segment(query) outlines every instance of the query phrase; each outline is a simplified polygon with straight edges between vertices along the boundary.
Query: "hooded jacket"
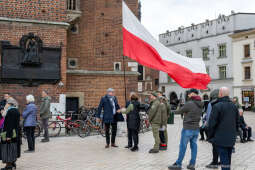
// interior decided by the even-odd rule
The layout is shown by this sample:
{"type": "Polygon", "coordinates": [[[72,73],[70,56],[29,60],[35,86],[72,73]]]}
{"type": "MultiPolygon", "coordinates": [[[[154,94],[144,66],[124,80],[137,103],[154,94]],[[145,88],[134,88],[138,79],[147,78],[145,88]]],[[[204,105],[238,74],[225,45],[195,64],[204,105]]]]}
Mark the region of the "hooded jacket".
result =
{"type": "Polygon", "coordinates": [[[180,110],[176,111],[176,114],[184,114],[183,127],[186,130],[198,130],[199,128],[199,122],[200,122],[203,109],[203,103],[201,101],[201,97],[199,96],[193,96],[180,110]]]}

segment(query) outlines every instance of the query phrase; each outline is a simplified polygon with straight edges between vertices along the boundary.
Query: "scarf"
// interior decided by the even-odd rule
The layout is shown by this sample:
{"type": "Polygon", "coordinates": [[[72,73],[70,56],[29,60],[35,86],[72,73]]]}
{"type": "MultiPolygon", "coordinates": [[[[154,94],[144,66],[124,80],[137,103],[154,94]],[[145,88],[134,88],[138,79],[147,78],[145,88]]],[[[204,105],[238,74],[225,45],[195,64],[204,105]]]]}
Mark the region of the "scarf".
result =
{"type": "Polygon", "coordinates": [[[116,114],[116,110],[114,98],[116,97],[108,95],[107,96],[109,99],[112,105],[113,109],[113,115],[115,115],[116,114]]]}

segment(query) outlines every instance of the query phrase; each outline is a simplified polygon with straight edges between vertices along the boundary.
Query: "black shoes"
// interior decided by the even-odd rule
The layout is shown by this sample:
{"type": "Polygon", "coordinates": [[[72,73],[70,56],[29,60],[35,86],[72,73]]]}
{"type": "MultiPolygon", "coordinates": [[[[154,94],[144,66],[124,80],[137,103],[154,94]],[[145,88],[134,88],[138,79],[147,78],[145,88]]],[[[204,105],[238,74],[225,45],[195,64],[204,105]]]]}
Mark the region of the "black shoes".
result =
{"type": "Polygon", "coordinates": [[[214,162],[210,163],[210,164],[206,166],[206,168],[211,169],[218,169],[218,165],[219,167],[220,163],[212,163],[214,162]]]}
{"type": "Polygon", "coordinates": [[[131,148],[133,147],[128,145],[124,147],[127,149],[131,148]]]}
{"type": "Polygon", "coordinates": [[[24,153],[34,153],[36,151],[34,150],[28,150],[24,151],[24,153]]]}
{"type": "Polygon", "coordinates": [[[131,147],[131,151],[134,152],[138,151],[140,149],[136,146],[135,145],[132,149],[131,147]]]}
{"type": "Polygon", "coordinates": [[[248,141],[246,142],[253,142],[254,140],[250,138],[246,140],[248,141]]]}
{"type": "Polygon", "coordinates": [[[193,165],[189,165],[188,164],[187,169],[191,170],[195,170],[195,166],[193,165]]]}
{"type": "Polygon", "coordinates": [[[113,147],[117,148],[118,146],[114,144],[111,144],[111,147],[113,147]]]}
{"type": "Polygon", "coordinates": [[[181,170],[183,168],[175,163],[174,164],[169,166],[168,169],[171,170],[181,170]]]}
{"type": "Polygon", "coordinates": [[[105,147],[107,149],[110,147],[108,143],[105,147]]]}
{"type": "Polygon", "coordinates": [[[149,153],[159,153],[159,150],[155,149],[150,149],[149,153]]]}
{"type": "Polygon", "coordinates": [[[44,143],[49,142],[49,139],[43,139],[40,141],[44,143]]]}

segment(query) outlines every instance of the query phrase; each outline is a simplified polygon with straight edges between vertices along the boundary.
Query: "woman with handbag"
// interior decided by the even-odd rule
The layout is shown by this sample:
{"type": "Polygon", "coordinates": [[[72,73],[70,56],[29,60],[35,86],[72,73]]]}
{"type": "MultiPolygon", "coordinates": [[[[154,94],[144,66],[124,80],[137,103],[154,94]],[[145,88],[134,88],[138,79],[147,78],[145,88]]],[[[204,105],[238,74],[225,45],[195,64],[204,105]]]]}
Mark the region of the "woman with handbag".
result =
{"type": "Polygon", "coordinates": [[[140,129],[140,113],[139,115],[140,109],[140,104],[138,100],[138,97],[134,92],[131,96],[131,100],[129,105],[128,105],[127,109],[124,108],[119,111],[119,113],[122,112],[123,114],[127,114],[127,121],[128,133],[130,134],[129,143],[130,146],[129,146],[133,152],[138,151],[138,146],[139,138],[138,134],[140,129]],[[132,143],[134,143],[134,147],[132,147],[132,143]]]}
{"type": "Polygon", "coordinates": [[[36,105],[34,104],[35,100],[33,95],[30,95],[26,96],[27,105],[25,109],[22,114],[22,116],[24,120],[23,124],[24,128],[24,130],[26,134],[28,145],[28,150],[24,151],[26,153],[31,153],[35,151],[35,138],[34,134],[35,132],[35,128],[37,123],[36,118],[37,120],[37,110],[38,110],[36,105]]]}
{"type": "Polygon", "coordinates": [[[20,148],[21,150],[20,143],[21,139],[20,138],[20,129],[19,125],[20,119],[20,114],[18,110],[15,106],[15,100],[11,99],[7,99],[7,103],[5,107],[5,111],[3,112],[3,116],[5,117],[3,129],[3,131],[1,134],[1,149],[2,153],[1,154],[2,158],[2,162],[6,164],[6,167],[1,169],[2,170],[12,170],[14,167],[16,170],[16,162],[18,157],[19,159],[20,155],[20,148]]]}

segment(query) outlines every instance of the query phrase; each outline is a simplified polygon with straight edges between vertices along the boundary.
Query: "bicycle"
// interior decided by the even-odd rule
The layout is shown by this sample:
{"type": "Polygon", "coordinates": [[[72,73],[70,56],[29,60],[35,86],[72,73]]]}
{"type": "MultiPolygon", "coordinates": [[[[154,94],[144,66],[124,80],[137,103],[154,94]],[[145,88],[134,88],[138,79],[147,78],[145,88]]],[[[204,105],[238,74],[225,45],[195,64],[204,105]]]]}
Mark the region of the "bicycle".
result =
{"type": "Polygon", "coordinates": [[[88,115],[86,121],[85,120],[86,129],[84,129],[85,132],[83,133],[87,135],[85,136],[89,136],[91,132],[97,131],[96,132],[104,137],[105,137],[105,131],[104,126],[102,122],[103,121],[97,122],[96,123],[96,118],[90,115],[88,115]]]}
{"type": "Polygon", "coordinates": [[[84,121],[80,120],[76,120],[74,121],[72,120],[72,116],[74,112],[71,112],[71,116],[65,119],[60,116],[65,116],[65,114],[63,114],[55,109],[55,110],[57,113],[56,120],[51,122],[49,125],[49,130],[52,136],[59,136],[62,128],[61,124],[63,124],[66,130],[66,133],[69,134],[72,132],[75,134],[78,134],[81,138],[82,134],[82,130],[85,126],[86,128],[84,121]],[[52,133],[53,132],[55,133],[52,133]]]}

